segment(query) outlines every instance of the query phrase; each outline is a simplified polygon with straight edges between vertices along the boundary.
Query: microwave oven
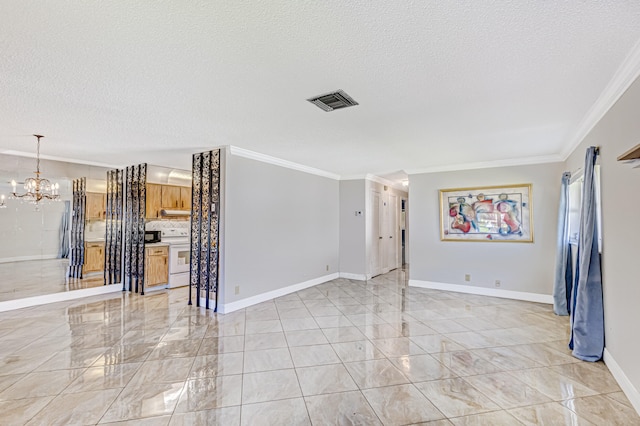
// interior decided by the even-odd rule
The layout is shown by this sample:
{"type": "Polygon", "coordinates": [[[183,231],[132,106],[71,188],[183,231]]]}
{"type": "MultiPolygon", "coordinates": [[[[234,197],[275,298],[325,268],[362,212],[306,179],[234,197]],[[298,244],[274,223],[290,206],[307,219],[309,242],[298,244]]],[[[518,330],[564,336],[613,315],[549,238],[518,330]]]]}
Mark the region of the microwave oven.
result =
{"type": "Polygon", "coordinates": [[[156,243],[161,242],[161,231],[157,230],[159,231],[145,231],[145,244],[148,243],[156,243]]]}

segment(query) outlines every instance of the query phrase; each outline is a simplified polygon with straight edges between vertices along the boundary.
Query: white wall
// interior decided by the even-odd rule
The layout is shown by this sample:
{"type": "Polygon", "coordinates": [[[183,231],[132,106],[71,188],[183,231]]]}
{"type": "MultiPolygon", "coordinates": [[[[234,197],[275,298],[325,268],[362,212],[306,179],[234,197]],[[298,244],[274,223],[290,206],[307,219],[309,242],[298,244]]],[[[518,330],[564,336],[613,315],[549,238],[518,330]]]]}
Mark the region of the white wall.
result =
{"type": "Polygon", "coordinates": [[[339,271],[347,276],[364,278],[366,270],[365,211],[366,213],[365,194],[365,179],[358,180],[347,180],[339,182],[340,194],[339,204],[340,212],[340,231],[339,238],[340,242],[339,251],[339,271]],[[362,216],[356,216],[356,211],[362,212],[362,216]]]}
{"type": "Polygon", "coordinates": [[[411,222],[410,253],[410,279],[438,283],[462,285],[495,289],[495,280],[501,280],[500,290],[551,295],[553,290],[556,229],[561,175],[563,171],[563,163],[550,163],[537,165],[494,168],[410,175],[409,207],[411,222]],[[439,227],[439,189],[516,184],[531,183],[533,192],[534,243],[478,242],[461,242],[441,241],[439,227]],[[472,274],[470,283],[464,280],[466,274],[472,274]]]}
{"type": "Polygon", "coordinates": [[[336,273],[339,265],[339,181],[230,154],[226,158],[224,179],[223,260],[224,290],[221,294],[223,305],[336,273]],[[240,286],[240,294],[235,294],[235,286],[240,286]]]}
{"type": "Polygon", "coordinates": [[[590,146],[600,146],[599,163],[601,167],[602,222],[603,249],[602,256],[606,348],[636,391],[629,397],[635,403],[636,409],[640,411],[640,364],[637,357],[640,352],[640,340],[637,329],[640,324],[640,277],[638,270],[640,228],[637,224],[640,214],[640,199],[638,195],[640,184],[640,168],[632,168],[639,163],[629,164],[616,161],[617,157],[640,142],[640,80],[636,81],[608,112],[567,160],[566,169],[572,171],[583,168],[586,148],[590,146]]]}

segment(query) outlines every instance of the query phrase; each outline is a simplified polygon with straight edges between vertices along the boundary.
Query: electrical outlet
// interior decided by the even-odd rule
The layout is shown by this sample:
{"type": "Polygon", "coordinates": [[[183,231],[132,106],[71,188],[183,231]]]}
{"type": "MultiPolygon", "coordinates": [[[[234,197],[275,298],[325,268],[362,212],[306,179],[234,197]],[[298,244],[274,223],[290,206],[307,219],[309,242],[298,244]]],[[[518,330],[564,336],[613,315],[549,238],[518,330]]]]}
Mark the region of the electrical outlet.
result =
{"type": "Polygon", "coordinates": [[[326,271],[329,271],[329,265],[326,265],[326,271]]]}
{"type": "Polygon", "coordinates": [[[466,282],[470,282],[471,280],[471,274],[465,274],[465,278],[464,276],[466,282]]]}
{"type": "Polygon", "coordinates": [[[235,286],[235,293],[237,296],[240,292],[240,286],[235,286]]]}
{"type": "Polygon", "coordinates": [[[501,281],[499,280],[495,280],[495,287],[500,287],[501,285],[501,281]]]}

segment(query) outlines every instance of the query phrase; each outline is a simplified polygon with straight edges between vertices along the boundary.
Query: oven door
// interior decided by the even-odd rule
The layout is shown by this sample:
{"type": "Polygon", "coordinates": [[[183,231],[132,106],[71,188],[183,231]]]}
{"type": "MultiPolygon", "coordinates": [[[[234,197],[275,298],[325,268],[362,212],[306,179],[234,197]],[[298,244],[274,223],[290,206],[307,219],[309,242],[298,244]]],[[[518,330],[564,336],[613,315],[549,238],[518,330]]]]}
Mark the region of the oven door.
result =
{"type": "Polygon", "coordinates": [[[184,245],[180,244],[180,245],[170,245],[169,266],[169,274],[175,274],[189,272],[190,268],[190,247],[188,244],[184,245]]]}

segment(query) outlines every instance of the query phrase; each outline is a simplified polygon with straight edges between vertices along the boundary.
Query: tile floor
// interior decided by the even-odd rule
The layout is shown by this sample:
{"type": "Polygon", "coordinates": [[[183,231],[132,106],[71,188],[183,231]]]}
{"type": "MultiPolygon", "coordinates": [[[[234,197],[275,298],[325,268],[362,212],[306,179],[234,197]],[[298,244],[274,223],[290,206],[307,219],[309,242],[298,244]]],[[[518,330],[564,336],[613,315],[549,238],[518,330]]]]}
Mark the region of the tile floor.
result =
{"type": "Polygon", "coordinates": [[[568,319],[554,316],[547,305],[406,287],[405,272],[395,271],[365,283],[339,279],[223,316],[186,305],[187,288],[150,293],[143,297],[127,294],[106,295],[0,314],[0,423],[7,425],[127,424],[132,425],[353,425],[402,424],[455,425],[640,425],[640,419],[603,363],[583,363],[570,356],[566,347],[568,319]]]}

